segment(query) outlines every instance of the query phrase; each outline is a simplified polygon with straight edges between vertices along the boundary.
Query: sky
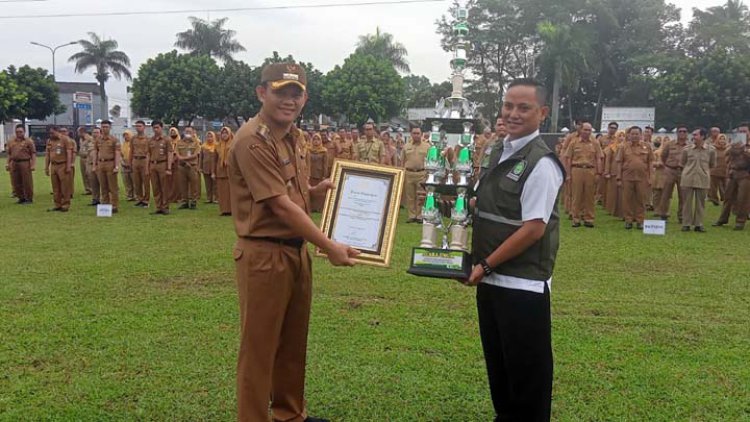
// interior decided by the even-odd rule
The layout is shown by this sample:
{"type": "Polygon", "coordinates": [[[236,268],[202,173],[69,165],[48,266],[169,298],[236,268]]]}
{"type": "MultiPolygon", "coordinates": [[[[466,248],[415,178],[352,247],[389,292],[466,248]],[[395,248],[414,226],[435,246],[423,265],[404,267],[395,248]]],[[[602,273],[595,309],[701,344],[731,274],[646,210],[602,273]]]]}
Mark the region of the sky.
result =
{"type": "MultiPolygon", "coordinates": [[[[419,3],[360,6],[352,5],[369,0],[219,0],[210,1],[188,0],[130,0],[126,2],[106,2],[99,0],[0,0],[0,17],[25,15],[33,18],[0,19],[0,68],[27,65],[52,69],[51,54],[47,49],[31,45],[32,41],[52,46],[87,38],[87,32],[94,32],[103,37],[118,40],[120,49],[130,56],[134,78],[139,66],[151,57],[174,49],[175,34],[189,28],[188,16],[193,15],[204,19],[229,18],[226,27],[237,32],[236,38],[248,51],[237,54],[235,58],[256,66],[276,50],[283,56],[291,54],[298,60],[310,62],[323,72],[329,71],[352,53],[360,35],[374,33],[378,26],[382,32],[390,33],[407,48],[412,73],[426,76],[435,83],[448,79],[450,54],[442,50],[434,22],[447,13],[452,1],[447,0],[419,3]],[[250,7],[311,5],[316,4],[346,4],[346,7],[296,8],[231,12],[209,12],[128,16],[46,18],[39,15],[135,11],[199,10],[250,7]]],[[[58,81],[94,82],[93,70],[77,75],[72,64],[67,59],[79,49],[76,45],[60,48],[56,55],[56,76],[58,81]]],[[[118,103],[128,115],[126,88],[129,82],[111,79],[107,84],[110,107],[118,103]]],[[[725,3],[725,0],[671,0],[682,12],[683,23],[691,20],[693,7],[705,8],[725,3]]]]}

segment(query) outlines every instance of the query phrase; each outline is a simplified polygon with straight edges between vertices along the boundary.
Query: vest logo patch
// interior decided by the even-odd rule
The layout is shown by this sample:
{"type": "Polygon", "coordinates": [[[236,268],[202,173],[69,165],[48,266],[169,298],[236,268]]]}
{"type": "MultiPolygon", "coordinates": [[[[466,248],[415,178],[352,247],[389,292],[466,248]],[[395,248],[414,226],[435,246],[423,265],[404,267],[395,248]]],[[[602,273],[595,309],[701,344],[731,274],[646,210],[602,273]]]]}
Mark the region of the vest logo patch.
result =
{"type": "Polygon", "coordinates": [[[508,178],[514,181],[518,182],[524,173],[527,167],[527,162],[525,161],[519,161],[507,175],[508,178]]]}

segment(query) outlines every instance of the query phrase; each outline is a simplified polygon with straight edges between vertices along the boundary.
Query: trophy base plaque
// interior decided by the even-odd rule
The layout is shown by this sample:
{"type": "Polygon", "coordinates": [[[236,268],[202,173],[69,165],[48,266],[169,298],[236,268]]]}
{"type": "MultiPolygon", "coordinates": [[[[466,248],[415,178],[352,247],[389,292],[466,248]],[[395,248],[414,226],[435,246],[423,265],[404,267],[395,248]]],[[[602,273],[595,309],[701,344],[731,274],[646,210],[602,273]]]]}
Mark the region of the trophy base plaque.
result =
{"type": "Polygon", "coordinates": [[[413,248],[411,265],[407,273],[422,277],[453,279],[459,279],[463,280],[468,279],[471,274],[472,268],[472,262],[470,254],[462,250],[456,250],[433,248],[427,248],[418,247],[413,248]]]}

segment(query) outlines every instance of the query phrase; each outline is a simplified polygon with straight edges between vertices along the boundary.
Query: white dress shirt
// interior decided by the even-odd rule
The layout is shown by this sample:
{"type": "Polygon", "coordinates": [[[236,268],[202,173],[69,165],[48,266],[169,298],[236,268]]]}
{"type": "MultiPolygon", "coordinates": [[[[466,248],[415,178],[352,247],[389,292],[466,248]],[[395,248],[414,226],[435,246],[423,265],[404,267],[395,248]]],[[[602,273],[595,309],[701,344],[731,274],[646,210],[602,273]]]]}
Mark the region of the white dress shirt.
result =
{"type": "MultiPolygon", "coordinates": [[[[550,157],[543,157],[538,162],[528,177],[521,194],[522,221],[543,220],[545,224],[549,223],[563,180],[563,173],[559,166],[550,157]]],[[[552,279],[545,280],[546,282],[493,273],[484,277],[481,282],[495,286],[538,293],[544,293],[545,282],[550,291],[552,279]]],[[[505,161],[518,151],[523,148],[530,142],[539,136],[539,130],[522,138],[511,140],[507,136],[503,141],[504,148],[498,164],[505,161]]]]}

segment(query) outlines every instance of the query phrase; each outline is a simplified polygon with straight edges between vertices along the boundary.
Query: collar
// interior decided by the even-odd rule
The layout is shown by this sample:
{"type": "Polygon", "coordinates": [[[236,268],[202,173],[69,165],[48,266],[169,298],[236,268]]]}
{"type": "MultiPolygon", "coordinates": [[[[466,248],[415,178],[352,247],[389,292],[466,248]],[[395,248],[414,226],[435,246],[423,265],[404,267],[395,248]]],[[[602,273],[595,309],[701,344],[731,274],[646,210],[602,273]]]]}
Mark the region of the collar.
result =
{"type": "Polygon", "coordinates": [[[539,129],[534,132],[526,136],[517,139],[511,140],[509,134],[503,141],[503,145],[504,149],[514,151],[518,151],[524,147],[533,140],[539,136],[539,129]]]}
{"type": "Polygon", "coordinates": [[[700,146],[700,147],[695,144],[692,145],[692,148],[695,149],[707,149],[707,144],[704,142],[702,146],[700,146]]]}

